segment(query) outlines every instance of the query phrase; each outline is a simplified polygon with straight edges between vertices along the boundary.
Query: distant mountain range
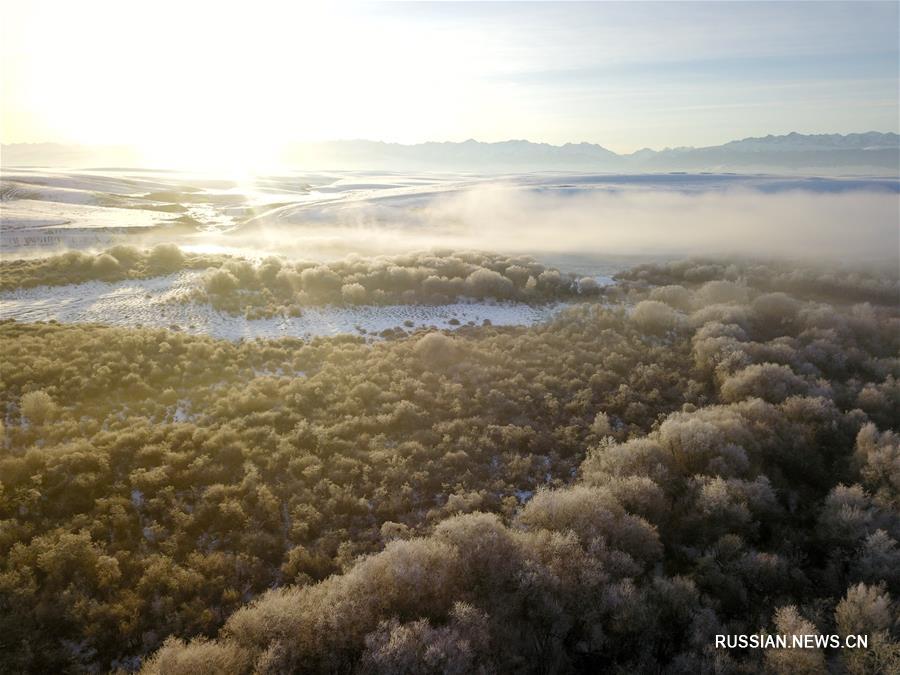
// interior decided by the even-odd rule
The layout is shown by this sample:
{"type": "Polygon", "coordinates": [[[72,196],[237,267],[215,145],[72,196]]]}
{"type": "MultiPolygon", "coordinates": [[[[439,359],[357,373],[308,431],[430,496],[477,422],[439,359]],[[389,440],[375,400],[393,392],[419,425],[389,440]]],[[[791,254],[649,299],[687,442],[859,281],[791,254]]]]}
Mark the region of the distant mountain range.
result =
{"type": "MultiPolygon", "coordinates": [[[[895,133],[868,132],[864,133],[807,135],[794,132],[786,135],[746,138],[717,146],[668,148],[659,151],[648,149],[621,155],[596,144],[586,143],[555,145],[518,140],[489,143],[470,140],[463,142],[431,142],[409,145],[362,140],[286,144],[281,159],[285,166],[295,168],[366,170],[502,172],[555,170],[609,172],[732,171],[747,172],[809,172],[833,174],[866,173],[900,175],[900,136],[895,133]]],[[[140,166],[140,156],[134,149],[124,146],[79,146],[40,143],[2,145],[3,166],[140,166]]]]}

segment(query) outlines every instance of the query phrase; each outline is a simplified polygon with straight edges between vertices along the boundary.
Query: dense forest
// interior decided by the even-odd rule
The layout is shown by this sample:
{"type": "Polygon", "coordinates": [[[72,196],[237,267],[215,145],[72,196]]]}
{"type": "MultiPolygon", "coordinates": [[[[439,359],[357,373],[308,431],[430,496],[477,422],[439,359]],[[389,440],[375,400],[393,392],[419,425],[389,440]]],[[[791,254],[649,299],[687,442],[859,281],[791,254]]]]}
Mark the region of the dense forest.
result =
{"type": "MultiPolygon", "coordinates": [[[[404,263],[361,261],[303,268],[223,261],[210,274],[205,293],[282,301],[266,279],[288,278],[291,304],[325,274],[333,298],[355,283],[369,295],[380,289],[414,301],[429,278],[443,279],[439,295],[470,294],[477,281],[484,296],[525,297],[530,280],[593,297],[532,328],[471,327],[366,342],[360,337],[227,342],[170,330],[0,322],[0,621],[0,672],[284,673],[289,672],[437,673],[574,672],[756,673],[900,672],[900,318],[896,272],[837,271],[755,262],[697,260],[637,267],[604,290],[523,259],[425,254],[404,263]],[[716,650],[716,633],[868,634],[868,649],[716,650]]],[[[170,250],[131,263],[141,273],[171,258],[170,250]]]]}

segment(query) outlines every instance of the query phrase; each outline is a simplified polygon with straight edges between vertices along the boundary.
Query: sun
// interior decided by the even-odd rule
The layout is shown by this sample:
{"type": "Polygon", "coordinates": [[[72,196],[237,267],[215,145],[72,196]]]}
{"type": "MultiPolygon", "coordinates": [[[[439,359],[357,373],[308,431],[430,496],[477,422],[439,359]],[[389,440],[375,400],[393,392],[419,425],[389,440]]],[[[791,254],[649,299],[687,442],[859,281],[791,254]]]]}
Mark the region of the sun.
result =
{"type": "Polygon", "coordinates": [[[15,4],[17,31],[5,30],[0,46],[6,64],[0,128],[5,135],[75,144],[136,146],[151,166],[200,168],[243,173],[261,170],[279,159],[280,143],[364,138],[410,143],[434,139],[459,140],[458,124],[478,122],[483,128],[495,128],[498,119],[504,129],[517,109],[503,103],[504,89],[477,76],[492,57],[475,33],[426,25],[365,5],[260,2],[249,12],[244,4],[166,0],[156,3],[135,23],[131,5],[101,0],[86,0],[103,22],[85,22],[83,3],[59,3],[49,23],[33,2],[15,4]]]}

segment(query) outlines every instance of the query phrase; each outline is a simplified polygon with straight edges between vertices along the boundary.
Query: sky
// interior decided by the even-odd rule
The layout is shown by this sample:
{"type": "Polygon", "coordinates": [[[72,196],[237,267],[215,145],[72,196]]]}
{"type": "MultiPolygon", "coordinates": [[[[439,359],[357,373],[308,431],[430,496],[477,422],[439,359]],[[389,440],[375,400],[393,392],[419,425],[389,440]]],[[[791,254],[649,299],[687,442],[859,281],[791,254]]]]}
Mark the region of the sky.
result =
{"type": "Polygon", "coordinates": [[[283,142],[361,138],[398,142],[526,139],[548,143],[593,142],[620,153],[647,147],[704,146],[765,134],[898,131],[900,92],[900,3],[737,2],[593,3],[332,3],[176,1],[0,0],[0,56],[2,63],[0,138],[4,143],[53,141],[89,144],[132,144],[158,153],[160,158],[196,155],[262,155],[283,142]]]}

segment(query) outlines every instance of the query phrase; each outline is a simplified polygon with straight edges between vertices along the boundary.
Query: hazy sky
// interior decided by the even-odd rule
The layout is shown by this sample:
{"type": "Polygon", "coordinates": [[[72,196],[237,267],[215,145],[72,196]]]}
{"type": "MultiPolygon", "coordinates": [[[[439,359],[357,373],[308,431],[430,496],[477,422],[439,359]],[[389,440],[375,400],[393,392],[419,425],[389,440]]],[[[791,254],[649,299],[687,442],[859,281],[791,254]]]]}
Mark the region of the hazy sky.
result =
{"type": "Polygon", "coordinates": [[[747,136],[800,132],[898,131],[898,65],[898,3],[479,3],[320,5],[287,2],[135,1],[131,2],[1,0],[2,142],[54,140],[90,143],[132,143],[173,153],[254,152],[285,140],[367,138],[390,141],[527,139],[555,143],[590,141],[620,152],[648,146],[709,145],[747,136]]]}

